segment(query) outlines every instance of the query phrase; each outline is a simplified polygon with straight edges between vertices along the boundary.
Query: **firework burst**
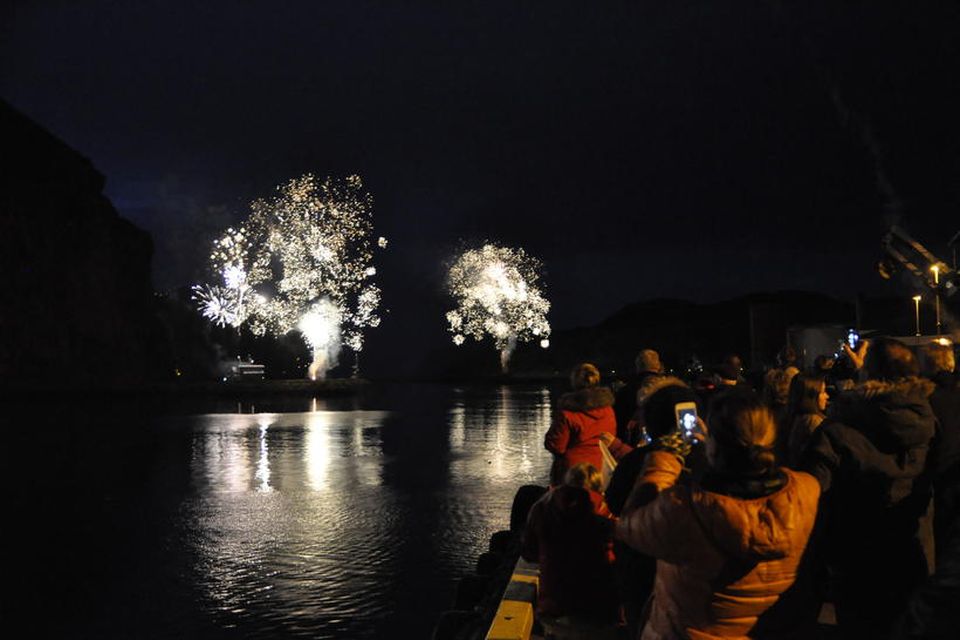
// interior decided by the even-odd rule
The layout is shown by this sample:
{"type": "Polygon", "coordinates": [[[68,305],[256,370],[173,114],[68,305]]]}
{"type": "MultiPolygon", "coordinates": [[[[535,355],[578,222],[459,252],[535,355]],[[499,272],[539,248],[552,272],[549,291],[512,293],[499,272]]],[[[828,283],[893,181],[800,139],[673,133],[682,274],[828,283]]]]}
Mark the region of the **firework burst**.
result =
{"type": "Polygon", "coordinates": [[[238,310],[232,292],[226,288],[215,285],[196,285],[192,287],[193,293],[193,298],[197,303],[202,315],[221,327],[230,326],[237,326],[238,310]]]}
{"type": "Polygon", "coordinates": [[[541,263],[523,250],[486,244],[480,248],[468,250],[461,254],[449,269],[446,287],[458,306],[445,314],[454,344],[462,345],[468,336],[478,341],[487,336],[491,336],[500,354],[502,371],[507,372],[510,357],[517,343],[539,339],[542,348],[549,347],[550,326],[546,318],[550,305],[537,286],[540,277],[541,263]]]}
{"type": "Polygon", "coordinates": [[[223,284],[195,287],[195,296],[204,315],[220,323],[237,327],[246,323],[255,334],[273,333],[280,336],[294,330],[300,331],[315,354],[310,377],[321,377],[334,362],[341,343],[357,353],[362,349],[365,329],[378,326],[381,292],[374,280],[376,270],[372,263],[374,248],[385,248],[388,242],[382,237],[372,241],[372,197],[364,191],[360,177],[351,175],[344,180],[319,180],[309,173],[279,186],[273,198],[253,201],[248,219],[215,241],[210,258],[212,268],[223,284]]]}
{"type": "Polygon", "coordinates": [[[242,227],[238,229],[230,228],[219,238],[214,241],[210,259],[212,270],[218,274],[223,284],[218,285],[198,285],[193,287],[194,299],[198,304],[202,314],[220,326],[231,326],[237,328],[246,320],[246,298],[251,289],[248,283],[247,272],[250,247],[246,231],[242,227]]]}

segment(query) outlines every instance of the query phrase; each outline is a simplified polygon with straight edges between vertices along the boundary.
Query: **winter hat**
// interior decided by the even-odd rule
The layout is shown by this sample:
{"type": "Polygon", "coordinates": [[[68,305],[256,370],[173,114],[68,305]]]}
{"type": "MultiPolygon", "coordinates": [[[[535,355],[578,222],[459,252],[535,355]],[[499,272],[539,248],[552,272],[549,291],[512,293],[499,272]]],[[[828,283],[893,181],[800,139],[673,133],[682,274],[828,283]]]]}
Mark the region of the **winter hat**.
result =
{"type": "Polygon", "coordinates": [[[660,373],[664,370],[658,352],[652,349],[644,349],[639,352],[635,360],[636,371],[639,373],[645,372],[660,373]]]}
{"type": "Polygon", "coordinates": [[[651,437],[656,438],[664,435],[676,429],[676,422],[675,405],[679,403],[696,402],[696,395],[693,390],[686,386],[673,385],[662,388],[651,395],[644,405],[644,419],[647,432],[651,437]]]}
{"type": "Polygon", "coordinates": [[[599,371],[592,363],[581,363],[574,368],[571,373],[571,386],[576,390],[593,387],[600,383],[601,376],[599,371]]]}

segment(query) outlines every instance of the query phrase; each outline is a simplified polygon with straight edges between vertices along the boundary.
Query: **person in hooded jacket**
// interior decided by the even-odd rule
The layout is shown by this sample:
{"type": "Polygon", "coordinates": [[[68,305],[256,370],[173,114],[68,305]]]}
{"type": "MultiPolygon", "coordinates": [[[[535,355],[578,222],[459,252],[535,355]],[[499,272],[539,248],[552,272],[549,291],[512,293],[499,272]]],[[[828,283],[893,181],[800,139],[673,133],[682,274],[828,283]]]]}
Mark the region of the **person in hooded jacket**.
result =
{"type": "Polygon", "coordinates": [[[903,617],[891,637],[900,640],[955,640],[960,629],[960,548],[960,511],[954,510],[941,515],[951,518],[950,522],[940,520],[936,544],[936,571],[912,596],[903,617]]]}
{"type": "Polygon", "coordinates": [[[662,376],[663,372],[663,366],[658,352],[652,349],[643,349],[637,355],[635,361],[636,374],[630,379],[616,392],[614,408],[617,422],[617,437],[622,441],[632,446],[636,446],[638,437],[638,430],[634,419],[638,404],[638,393],[641,389],[650,379],[662,376]]]}
{"type": "Polygon", "coordinates": [[[807,571],[801,571],[809,560],[805,553],[814,527],[820,490],[817,481],[809,475],[776,466],[774,452],[776,429],[772,414],[755,394],[740,390],[718,395],[711,408],[706,445],[708,468],[700,482],[686,486],[677,484],[686,451],[676,433],[660,440],[657,450],[648,454],[642,474],[629,498],[616,530],[616,536],[639,551],[657,558],[657,571],[648,617],[641,635],[642,640],[693,638],[808,638],[816,636],[817,605],[807,571]]]}
{"type": "Polygon", "coordinates": [[[569,470],[562,484],[551,489],[531,507],[521,544],[521,554],[525,560],[539,563],[540,578],[537,607],[538,616],[545,626],[577,627],[589,629],[593,637],[616,638],[616,628],[620,620],[620,610],[614,586],[611,549],[613,520],[603,513],[602,496],[590,487],[599,473],[591,464],[579,463],[569,470]]]}
{"type": "Polygon", "coordinates": [[[582,363],[574,368],[571,374],[572,391],[559,397],[555,418],[544,439],[544,447],[555,456],[551,472],[551,485],[560,485],[568,469],[578,463],[585,462],[602,469],[602,454],[598,444],[602,441],[608,445],[616,458],[633,449],[616,438],[616,421],[613,408],[614,395],[609,388],[600,386],[600,374],[598,369],[590,363],[582,363]]]}
{"type": "Polygon", "coordinates": [[[824,542],[827,562],[836,576],[835,601],[838,625],[845,638],[882,638],[888,635],[896,619],[902,615],[912,592],[922,584],[928,574],[928,564],[921,538],[921,521],[928,509],[931,495],[926,466],[929,447],[935,432],[935,419],[928,400],[934,384],[918,377],[918,363],[908,347],[895,339],[881,338],[872,343],[863,359],[867,381],[836,398],[825,421],[812,437],[800,466],[817,477],[823,492],[824,542]]]}
{"type": "Polygon", "coordinates": [[[955,358],[952,345],[933,343],[925,349],[925,374],[936,386],[929,399],[932,410],[938,421],[938,429],[933,443],[932,458],[930,465],[934,490],[934,532],[937,550],[936,561],[939,568],[941,558],[940,547],[947,546],[948,533],[960,515],[960,381],[955,373],[955,358]]]}
{"type": "MultiPolygon", "coordinates": [[[[647,380],[638,393],[638,407],[635,419],[645,439],[642,443],[620,459],[611,477],[605,492],[605,498],[613,514],[619,516],[634,485],[637,478],[641,473],[646,455],[653,450],[658,439],[675,431],[677,427],[675,411],[675,406],[680,403],[697,402],[696,392],[680,379],[673,376],[659,376],[647,380]]],[[[702,456],[695,456],[697,464],[702,464],[702,456]]],[[[687,458],[688,466],[692,459],[687,458]]]]}

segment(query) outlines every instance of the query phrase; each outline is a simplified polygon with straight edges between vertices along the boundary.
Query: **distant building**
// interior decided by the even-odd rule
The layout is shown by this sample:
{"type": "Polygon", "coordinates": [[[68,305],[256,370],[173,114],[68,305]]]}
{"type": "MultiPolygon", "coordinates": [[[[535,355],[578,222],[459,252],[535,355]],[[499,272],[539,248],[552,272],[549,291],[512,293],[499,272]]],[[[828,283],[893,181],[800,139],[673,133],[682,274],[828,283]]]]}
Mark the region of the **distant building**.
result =
{"type": "Polygon", "coordinates": [[[221,364],[222,378],[225,381],[238,381],[261,380],[265,379],[265,368],[263,364],[244,361],[238,359],[234,361],[226,361],[221,364]]]}

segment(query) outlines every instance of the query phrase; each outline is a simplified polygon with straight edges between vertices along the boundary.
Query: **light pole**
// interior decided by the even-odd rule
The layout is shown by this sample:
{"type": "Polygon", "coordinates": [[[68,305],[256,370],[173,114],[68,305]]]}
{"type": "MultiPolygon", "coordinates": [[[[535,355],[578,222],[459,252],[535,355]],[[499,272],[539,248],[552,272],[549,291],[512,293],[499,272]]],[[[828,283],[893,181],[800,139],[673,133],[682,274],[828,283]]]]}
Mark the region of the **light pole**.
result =
{"type": "Polygon", "coordinates": [[[920,295],[916,295],[912,298],[915,303],[916,323],[916,335],[917,337],[921,336],[920,325],[920,313],[919,309],[920,305],[921,297],[920,295]]]}
{"type": "Polygon", "coordinates": [[[935,293],[935,310],[937,334],[939,338],[941,334],[940,309],[939,275],[939,265],[932,265],[931,270],[934,274],[934,281],[936,286],[935,293]]]}

